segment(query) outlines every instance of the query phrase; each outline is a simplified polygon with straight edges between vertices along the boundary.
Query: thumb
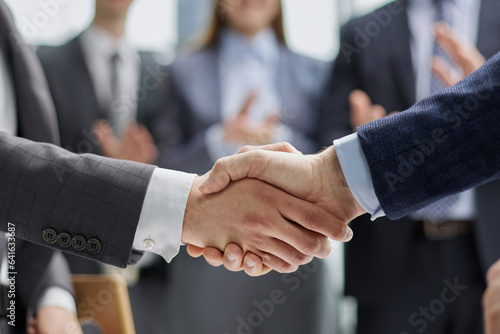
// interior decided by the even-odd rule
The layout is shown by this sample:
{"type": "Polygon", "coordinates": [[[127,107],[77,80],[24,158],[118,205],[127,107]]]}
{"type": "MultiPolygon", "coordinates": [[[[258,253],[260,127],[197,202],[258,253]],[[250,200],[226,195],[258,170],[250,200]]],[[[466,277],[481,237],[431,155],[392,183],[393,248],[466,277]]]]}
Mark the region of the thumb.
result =
{"type": "Polygon", "coordinates": [[[230,182],[242,179],[246,177],[251,177],[258,178],[263,175],[269,164],[268,157],[263,150],[252,150],[252,151],[218,159],[211,171],[206,174],[206,177],[199,187],[199,191],[204,194],[208,194],[218,192],[224,189],[230,182]]]}

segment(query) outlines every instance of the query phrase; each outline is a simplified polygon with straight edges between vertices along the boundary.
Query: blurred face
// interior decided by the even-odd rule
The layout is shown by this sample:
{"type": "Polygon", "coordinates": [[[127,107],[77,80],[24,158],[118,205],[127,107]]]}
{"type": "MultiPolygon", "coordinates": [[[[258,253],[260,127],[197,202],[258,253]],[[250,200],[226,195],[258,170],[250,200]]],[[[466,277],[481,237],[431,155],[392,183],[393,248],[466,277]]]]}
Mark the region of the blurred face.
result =
{"type": "Polygon", "coordinates": [[[103,17],[112,18],[122,18],[126,16],[129,7],[133,0],[96,0],[96,14],[103,17]]]}
{"type": "Polygon", "coordinates": [[[220,0],[219,3],[230,27],[242,33],[249,35],[254,35],[260,31],[269,27],[279,14],[281,10],[281,0],[220,0]]]}

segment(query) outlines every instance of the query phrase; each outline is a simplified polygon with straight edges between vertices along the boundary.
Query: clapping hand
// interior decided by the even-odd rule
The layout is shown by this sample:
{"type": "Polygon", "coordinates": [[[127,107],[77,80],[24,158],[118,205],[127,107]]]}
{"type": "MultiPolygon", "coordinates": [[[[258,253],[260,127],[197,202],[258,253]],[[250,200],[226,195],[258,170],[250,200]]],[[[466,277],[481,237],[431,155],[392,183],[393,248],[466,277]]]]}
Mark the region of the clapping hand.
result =
{"type": "Polygon", "coordinates": [[[453,71],[447,63],[442,59],[438,57],[435,57],[432,62],[432,70],[442,81],[446,86],[450,87],[456,84],[462,79],[476,70],[483,65],[486,61],[485,59],[473,44],[459,38],[452,30],[449,26],[444,23],[438,23],[435,27],[435,37],[437,42],[447,53],[454,62],[459,68],[460,72],[453,71]]]}
{"type": "Polygon", "coordinates": [[[93,131],[96,135],[100,147],[104,156],[116,159],[128,160],[142,163],[151,164],[155,162],[158,156],[158,151],[151,135],[144,125],[133,122],[129,123],[125,129],[120,139],[116,137],[110,125],[105,120],[98,120],[93,127],[93,131]]]}
{"type": "Polygon", "coordinates": [[[237,143],[243,145],[263,145],[271,143],[274,136],[276,126],[279,120],[279,114],[271,114],[266,120],[260,123],[256,123],[250,119],[250,109],[259,95],[255,92],[251,92],[241,109],[235,118],[224,123],[224,141],[231,143],[237,143]]]}

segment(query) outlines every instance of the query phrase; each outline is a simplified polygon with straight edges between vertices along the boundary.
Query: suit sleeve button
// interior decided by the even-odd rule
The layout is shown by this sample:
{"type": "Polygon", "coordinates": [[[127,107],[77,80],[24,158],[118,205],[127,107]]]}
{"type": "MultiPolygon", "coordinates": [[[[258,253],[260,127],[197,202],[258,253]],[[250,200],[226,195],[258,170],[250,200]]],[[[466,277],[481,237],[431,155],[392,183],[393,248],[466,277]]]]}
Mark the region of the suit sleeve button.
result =
{"type": "Polygon", "coordinates": [[[72,238],[72,246],[75,250],[80,251],[84,250],[86,246],[86,241],[84,237],[79,235],[76,236],[72,238]]]}
{"type": "Polygon", "coordinates": [[[57,237],[57,241],[60,246],[64,248],[66,248],[70,246],[72,241],[71,237],[68,233],[62,232],[64,233],[60,233],[57,237]]]}
{"type": "Polygon", "coordinates": [[[43,238],[44,241],[49,244],[54,244],[57,240],[57,234],[55,230],[48,228],[50,229],[45,229],[42,234],[43,238]]]}
{"type": "Polygon", "coordinates": [[[89,253],[90,252],[92,254],[97,254],[100,252],[101,248],[101,244],[99,240],[95,238],[88,239],[86,247],[89,253]]]}

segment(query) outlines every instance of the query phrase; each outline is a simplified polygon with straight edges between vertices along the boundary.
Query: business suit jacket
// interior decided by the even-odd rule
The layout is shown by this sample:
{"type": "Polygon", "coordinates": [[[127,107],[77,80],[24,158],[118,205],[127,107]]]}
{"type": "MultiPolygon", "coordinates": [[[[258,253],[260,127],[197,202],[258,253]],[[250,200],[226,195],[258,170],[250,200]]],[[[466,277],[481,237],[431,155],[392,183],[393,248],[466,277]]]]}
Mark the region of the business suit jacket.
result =
{"type": "MultiPolygon", "coordinates": [[[[40,68],[36,66],[36,58],[31,50],[22,41],[16,31],[9,11],[4,2],[0,0],[0,38],[1,52],[5,52],[7,65],[10,70],[14,85],[17,110],[18,134],[33,140],[58,143],[59,139],[55,114],[52,103],[47,91],[43,89],[45,82],[40,68]]],[[[72,292],[72,286],[67,265],[60,253],[55,252],[47,248],[17,240],[16,245],[15,260],[16,282],[16,327],[9,326],[2,329],[2,333],[21,333],[25,331],[27,318],[33,314],[34,308],[44,290],[51,286],[58,286],[72,292]]],[[[2,228],[5,232],[4,221],[11,208],[8,202],[12,202],[12,198],[21,195],[19,191],[9,193],[8,189],[12,189],[12,185],[15,180],[4,177],[4,174],[19,175],[20,171],[5,171],[5,160],[10,159],[2,154],[2,198],[0,202],[2,228]]],[[[16,225],[15,233],[18,237],[22,231],[22,227],[16,225]]],[[[15,219],[8,219],[12,223],[16,223],[15,219]]],[[[5,249],[0,251],[2,257],[5,249]]],[[[30,185],[24,183],[25,187],[30,185]]]]}
{"type": "MultiPolygon", "coordinates": [[[[254,303],[269,299],[271,291],[278,288],[285,293],[287,300],[283,305],[276,305],[273,315],[265,319],[264,324],[253,329],[255,333],[335,333],[335,316],[333,293],[329,293],[326,269],[323,262],[315,260],[311,265],[314,269],[308,274],[306,280],[300,279],[297,274],[283,275],[272,273],[260,278],[250,278],[241,273],[228,273],[191,258],[183,253],[171,263],[172,275],[168,301],[171,310],[167,313],[164,327],[174,333],[235,333],[239,324],[238,317],[248,322],[247,316],[257,308],[254,303]],[[300,280],[299,289],[291,291],[295,284],[291,281],[300,280]]],[[[205,139],[206,130],[212,125],[221,122],[221,112],[219,66],[219,52],[217,47],[207,47],[179,59],[171,66],[170,108],[158,124],[157,131],[159,139],[160,162],[163,166],[202,174],[212,168],[213,162],[208,154],[205,139]]],[[[282,122],[293,129],[294,135],[292,143],[305,152],[313,152],[319,149],[314,137],[315,133],[316,115],[327,65],[323,63],[293,53],[282,45],[279,75],[279,91],[284,104],[282,122]]]]}
{"type": "MultiPolygon", "coordinates": [[[[333,72],[321,119],[319,135],[321,144],[331,143],[331,139],[340,137],[352,132],[349,119],[348,93],[357,88],[367,92],[374,104],[380,104],[389,111],[404,111],[415,103],[415,77],[413,71],[410,48],[411,39],[406,8],[409,1],[402,0],[398,14],[391,14],[391,23],[381,29],[380,34],[370,39],[369,45],[361,45],[355,42],[356,28],[363,29],[367,23],[376,19],[371,14],[349,21],[341,31],[341,48],[333,72]]],[[[365,305],[375,304],[397,289],[410,266],[415,247],[414,234],[414,225],[407,217],[396,221],[381,219],[372,224],[366,216],[356,220],[352,225],[356,237],[346,247],[346,293],[355,296],[365,305]],[[371,284],[366,284],[366,277],[371,277],[371,284]]],[[[498,243],[492,241],[488,234],[496,226],[497,206],[491,198],[500,199],[500,181],[481,188],[476,190],[476,207],[478,214],[478,224],[474,225],[480,259],[484,270],[500,255],[498,243]]],[[[487,59],[500,50],[500,41],[496,37],[500,31],[500,8],[496,0],[483,0],[481,4],[477,47],[487,59]]],[[[397,133],[399,142],[405,137],[397,133]]],[[[387,11],[387,5],[377,11],[387,11]]],[[[398,213],[397,218],[405,216],[398,213]]],[[[432,163],[426,160],[425,164],[432,163]]]]}
{"type": "MultiPolygon", "coordinates": [[[[74,152],[102,154],[92,134],[92,126],[97,119],[109,119],[109,110],[104,110],[98,103],[90,73],[84,58],[81,42],[81,35],[80,35],[61,46],[53,47],[39,47],[38,52],[39,58],[46,75],[57,113],[61,135],[61,146],[74,152]]],[[[136,121],[146,126],[150,131],[154,122],[163,109],[164,103],[164,96],[167,91],[167,81],[168,71],[167,67],[158,63],[153,53],[140,52],[141,65],[140,72],[140,80],[137,84],[140,93],[138,95],[136,121]]]]}
{"type": "MultiPolygon", "coordinates": [[[[0,132],[0,183],[2,187],[0,202],[0,230],[7,231],[7,222],[16,224],[16,235],[25,240],[121,267],[137,261],[141,254],[131,251],[132,245],[144,198],[154,167],[130,162],[113,160],[91,155],[76,155],[51,144],[34,142],[0,132]],[[91,241],[91,249],[78,250],[64,242],[78,235],[87,242],[91,241]],[[70,236],[62,239],[64,248],[53,236],[43,232],[48,229],[54,230],[57,236],[66,231],[70,236]]],[[[4,2],[0,2],[0,28],[7,37],[8,57],[11,63],[16,94],[19,126],[19,135],[36,141],[58,142],[56,117],[43,71],[33,50],[23,42],[16,30],[12,17],[4,2]]]]}

